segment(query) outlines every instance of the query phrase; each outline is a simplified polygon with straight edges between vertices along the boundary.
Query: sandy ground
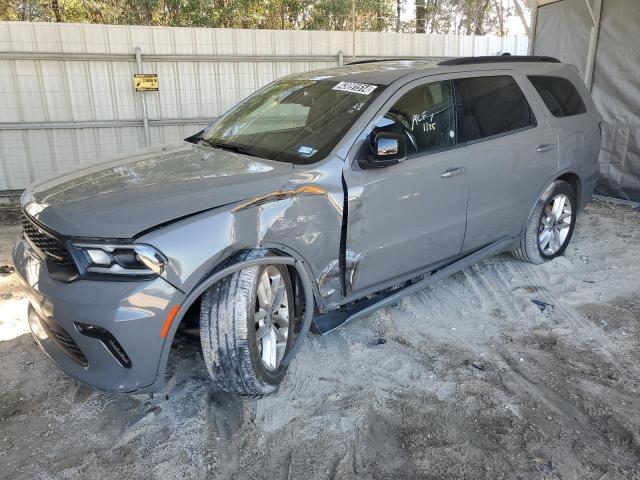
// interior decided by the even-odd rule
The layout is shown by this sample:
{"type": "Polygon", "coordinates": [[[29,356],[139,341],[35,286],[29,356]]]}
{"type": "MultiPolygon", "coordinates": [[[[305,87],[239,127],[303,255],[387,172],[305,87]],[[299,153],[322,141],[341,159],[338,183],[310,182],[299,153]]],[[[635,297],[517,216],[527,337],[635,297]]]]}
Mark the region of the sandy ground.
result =
{"type": "MultiPolygon", "coordinates": [[[[13,479],[78,478],[223,478],[548,479],[640,479],[640,210],[594,202],[581,217],[566,256],[539,267],[521,263],[506,255],[490,259],[326,337],[311,336],[292,365],[278,393],[257,400],[212,393],[197,346],[179,345],[172,354],[166,396],[115,396],[94,392],[66,377],[41,353],[25,330],[25,301],[15,289],[14,275],[0,275],[0,477],[13,479]]],[[[0,226],[0,265],[7,263],[11,243],[18,237],[19,227],[5,223],[0,226]]]]}

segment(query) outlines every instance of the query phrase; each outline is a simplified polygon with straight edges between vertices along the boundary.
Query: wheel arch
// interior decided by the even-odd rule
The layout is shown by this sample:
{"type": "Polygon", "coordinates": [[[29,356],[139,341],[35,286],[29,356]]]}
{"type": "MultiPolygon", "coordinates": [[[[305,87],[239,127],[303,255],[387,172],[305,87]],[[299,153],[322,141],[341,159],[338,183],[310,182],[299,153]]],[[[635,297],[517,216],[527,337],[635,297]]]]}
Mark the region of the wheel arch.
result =
{"type": "Polygon", "coordinates": [[[559,188],[561,193],[566,197],[565,193],[575,192],[579,185],[576,183],[576,177],[570,175],[563,174],[552,179],[541,192],[528,216],[517,246],[512,251],[513,256],[519,260],[535,264],[543,263],[563,254],[569,243],[575,226],[575,221],[578,211],[577,206],[573,206],[571,213],[572,221],[569,225],[569,229],[565,238],[558,244],[558,248],[548,253],[544,252],[539,240],[541,220],[540,216],[544,215],[544,210],[550,201],[557,197],[552,196],[559,188]]]}
{"type": "Polygon", "coordinates": [[[568,171],[554,179],[565,181],[571,185],[575,193],[576,197],[576,201],[578,204],[578,210],[580,210],[584,207],[583,202],[583,183],[581,178],[576,171],[568,171]]]}
{"type": "Polygon", "coordinates": [[[557,173],[548,180],[535,198],[527,216],[523,221],[520,235],[524,234],[525,229],[530,217],[534,210],[537,202],[540,197],[554,182],[559,180],[564,181],[570,184],[576,193],[576,200],[578,203],[578,211],[585,207],[582,203],[583,181],[579,174],[574,170],[566,170],[559,173],[557,173]]]}
{"type": "MultiPolygon", "coordinates": [[[[164,377],[171,349],[176,333],[186,314],[199,300],[207,289],[233,272],[229,272],[213,282],[213,278],[219,276],[223,270],[246,267],[254,266],[256,260],[260,261],[271,258],[288,259],[290,263],[285,264],[291,274],[292,271],[296,277],[291,280],[297,287],[302,286],[301,296],[312,299],[311,318],[321,298],[317,284],[309,265],[299,253],[285,246],[276,244],[266,244],[252,248],[243,248],[228,254],[217,263],[215,268],[202,278],[188,294],[171,321],[165,337],[156,375],[153,391],[159,391],[164,384],[164,377]],[[252,258],[248,259],[244,256],[250,252],[256,255],[252,258]],[[306,284],[311,291],[309,296],[304,287],[306,284]]],[[[304,323],[310,323],[308,316],[308,310],[305,309],[304,323]]],[[[304,334],[302,329],[298,335],[304,334]]],[[[296,311],[296,315],[302,312],[296,311]]]]}

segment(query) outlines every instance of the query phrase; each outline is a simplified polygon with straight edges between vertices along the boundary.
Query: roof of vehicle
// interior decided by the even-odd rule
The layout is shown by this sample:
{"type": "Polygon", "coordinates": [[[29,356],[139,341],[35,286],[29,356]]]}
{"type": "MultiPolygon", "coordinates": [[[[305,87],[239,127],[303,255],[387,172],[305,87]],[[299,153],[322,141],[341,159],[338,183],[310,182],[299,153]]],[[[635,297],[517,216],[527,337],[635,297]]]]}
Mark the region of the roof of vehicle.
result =
{"type": "Polygon", "coordinates": [[[325,79],[337,77],[342,81],[388,85],[397,80],[411,74],[426,70],[433,70],[433,73],[445,73],[449,71],[460,71],[460,67],[465,70],[476,68],[486,70],[489,65],[495,64],[497,68],[516,68],[526,64],[558,64],[562,62],[552,57],[530,56],[519,56],[504,55],[498,56],[410,59],[373,59],[357,61],[343,66],[313,71],[301,75],[310,79],[325,79]]]}

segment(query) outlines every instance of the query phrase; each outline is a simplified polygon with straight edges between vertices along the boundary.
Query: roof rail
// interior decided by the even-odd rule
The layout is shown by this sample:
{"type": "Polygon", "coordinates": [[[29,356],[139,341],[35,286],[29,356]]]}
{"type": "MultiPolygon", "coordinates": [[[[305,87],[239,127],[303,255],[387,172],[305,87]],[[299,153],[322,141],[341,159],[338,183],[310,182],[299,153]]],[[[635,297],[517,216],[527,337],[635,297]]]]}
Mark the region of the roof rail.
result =
{"type": "Polygon", "coordinates": [[[420,60],[420,58],[409,59],[405,58],[383,58],[379,59],[374,58],[370,59],[360,60],[350,62],[345,65],[356,65],[361,64],[374,63],[390,61],[403,61],[420,60]]]}
{"type": "Polygon", "coordinates": [[[546,56],[535,56],[513,55],[504,54],[499,56],[489,56],[467,57],[452,58],[439,62],[438,65],[447,65],[451,66],[458,65],[482,64],[489,63],[519,63],[523,62],[546,63],[562,63],[557,58],[546,56]]]}

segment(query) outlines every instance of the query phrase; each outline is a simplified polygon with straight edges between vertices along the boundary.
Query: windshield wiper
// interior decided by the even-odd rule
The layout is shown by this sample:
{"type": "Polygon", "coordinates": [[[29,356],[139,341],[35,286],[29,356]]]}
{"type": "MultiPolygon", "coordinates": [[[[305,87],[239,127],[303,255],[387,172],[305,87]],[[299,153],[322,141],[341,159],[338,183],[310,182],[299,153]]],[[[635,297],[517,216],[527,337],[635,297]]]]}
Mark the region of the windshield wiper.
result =
{"type": "Polygon", "coordinates": [[[252,150],[245,147],[233,144],[221,142],[212,143],[207,141],[213,148],[217,148],[232,151],[241,154],[249,156],[256,156],[252,151],[252,150]]]}
{"type": "Polygon", "coordinates": [[[202,137],[201,136],[198,140],[199,142],[201,141],[206,143],[210,146],[215,148],[215,144],[214,144],[208,140],[202,137]]]}

